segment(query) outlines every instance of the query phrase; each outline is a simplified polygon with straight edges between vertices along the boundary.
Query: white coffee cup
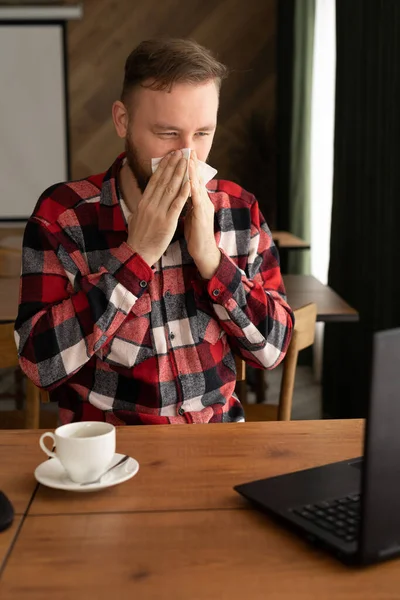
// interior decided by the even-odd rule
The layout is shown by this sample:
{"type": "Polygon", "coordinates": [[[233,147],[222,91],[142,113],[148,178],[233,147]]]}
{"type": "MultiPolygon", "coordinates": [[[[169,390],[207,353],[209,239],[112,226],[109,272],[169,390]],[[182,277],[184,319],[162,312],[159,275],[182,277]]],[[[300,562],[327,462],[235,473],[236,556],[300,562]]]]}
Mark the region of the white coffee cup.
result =
{"type": "Polygon", "coordinates": [[[88,422],[72,423],[58,427],[54,433],[48,431],[42,435],[39,442],[41,448],[49,457],[58,458],[72,481],[79,483],[85,483],[96,479],[102,475],[111,464],[115,451],[116,442],[115,427],[111,424],[103,422],[88,422]],[[44,443],[45,437],[50,437],[56,447],[56,453],[48,449],[44,443]]]}

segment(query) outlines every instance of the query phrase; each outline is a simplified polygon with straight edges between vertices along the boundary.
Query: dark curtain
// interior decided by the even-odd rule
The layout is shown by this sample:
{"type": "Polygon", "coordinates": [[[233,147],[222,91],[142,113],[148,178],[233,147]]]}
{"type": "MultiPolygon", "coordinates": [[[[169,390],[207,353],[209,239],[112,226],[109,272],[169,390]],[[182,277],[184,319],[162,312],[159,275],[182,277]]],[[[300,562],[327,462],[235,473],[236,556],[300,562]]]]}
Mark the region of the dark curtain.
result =
{"type": "MultiPolygon", "coordinates": [[[[280,0],[277,4],[278,11],[277,26],[277,154],[277,229],[287,230],[301,238],[309,241],[310,235],[310,148],[312,73],[315,11],[315,0],[280,0]]],[[[310,256],[308,251],[289,253],[280,248],[282,272],[301,273],[309,271],[310,256]]]]}
{"type": "Polygon", "coordinates": [[[292,111],[293,97],[294,35],[294,16],[295,0],[277,0],[277,64],[276,68],[277,76],[277,230],[289,230],[290,224],[289,206],[290,192],[290,172],[292,111]]]}
{"type": "Polygon", "coordinates": [[[325,417],[352,417],[365,416],[368,395],[372,338],[374,331],[400,326],[400,243],[399,236],[400,214],[400,0],[337,0],[337,61],[334,180],[329,278],[329,285],[360,312],[359,324],[333,323],[326,326],[323,377],[323,402],[325,417]]]}
{"type": "MultiPolygon", "coordinates": [[[[295,3],[294,24],[293,80],[293,97],[291,122],[290,191],[290,222],[289,231],[303,239],[309,242],[311,234],[311,121],[314,45],[315,13],[315,0],[302,0],[295,3]]],[[[310,273],[310,251],[297,251],[290,254],[288,262],[288,272],[295,274],[310,273]]]]}

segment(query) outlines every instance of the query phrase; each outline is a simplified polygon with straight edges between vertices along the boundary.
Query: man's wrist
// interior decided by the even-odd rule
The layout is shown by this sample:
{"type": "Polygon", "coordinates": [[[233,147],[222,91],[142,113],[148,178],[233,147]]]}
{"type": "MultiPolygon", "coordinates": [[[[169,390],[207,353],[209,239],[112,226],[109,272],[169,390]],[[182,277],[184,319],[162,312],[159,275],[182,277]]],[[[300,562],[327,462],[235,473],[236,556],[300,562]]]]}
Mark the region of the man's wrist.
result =
{"type": "Polygon", "coordinates": [[[214,276],[218,269],[221,261],[221,253],[217,246],[215,252],[206,254],[203,254],[200,258],[194,259],[195,263],[202,278],[209,280],[214,276]]]}
{"type": "Polygon", "coordinates": [[[129,243],[129,240],[127,240],[127,244],[134,254],[136,254],[145,262],[151,267],[155,264],[156,260],[154,260],[154,257],[151,257],[144,252],[140,251],[141,250],[136,249],[134,245],[129,243]]]}

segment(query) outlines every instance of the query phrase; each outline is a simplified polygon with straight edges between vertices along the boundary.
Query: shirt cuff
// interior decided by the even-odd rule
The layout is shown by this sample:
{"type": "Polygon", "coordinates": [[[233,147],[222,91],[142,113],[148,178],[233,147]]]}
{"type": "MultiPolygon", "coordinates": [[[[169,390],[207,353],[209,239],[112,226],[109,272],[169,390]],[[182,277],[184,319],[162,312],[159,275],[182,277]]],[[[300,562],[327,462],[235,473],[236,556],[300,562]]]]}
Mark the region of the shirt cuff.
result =
{"type": "Polygon", "coordinates": [[[238,288],[241,284],[242,276],[241,271],[231,258],[222,250],[220,249],[222,255],[219,267],[214,275],[209,281],[207,287],[207,291],[210,297],[213,302],[222,305],[226,305],[233,297],[238,288]]]}
{"type": "Polygon", "coordinates": [[[150,266],[142,259],[140,255],[134,252],[126,242],[123,242],[118,248],[111,250],[111,255],[110,259],[105,267],[129,292],[140,298],[147,289],[148,285],[153,278],[154,274],[150,266]]]}

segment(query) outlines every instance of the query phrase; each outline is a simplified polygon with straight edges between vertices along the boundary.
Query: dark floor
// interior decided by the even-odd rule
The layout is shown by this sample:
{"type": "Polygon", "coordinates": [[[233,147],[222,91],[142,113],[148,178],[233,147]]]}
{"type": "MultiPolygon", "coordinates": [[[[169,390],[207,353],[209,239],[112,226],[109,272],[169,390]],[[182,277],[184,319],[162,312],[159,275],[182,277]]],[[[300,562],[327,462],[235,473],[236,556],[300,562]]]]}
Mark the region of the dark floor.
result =
{"type": "MultiPolygon", "coordinates": [[[[312,368],[308,366],[297,366],[293,399],[292,418],[296,420],[320,419],[322,414],[321,393],[321,385],[315,382],[312,368]]],[[[278,404],[280,386],[282,371],[282,367],[279,367],[266,373],[267,388],[266,393],[266,401],[270,404],[278,404]]],[[[255,402],[255,394],[249,390],[248,395],[248,402],[255,402]]]]}

